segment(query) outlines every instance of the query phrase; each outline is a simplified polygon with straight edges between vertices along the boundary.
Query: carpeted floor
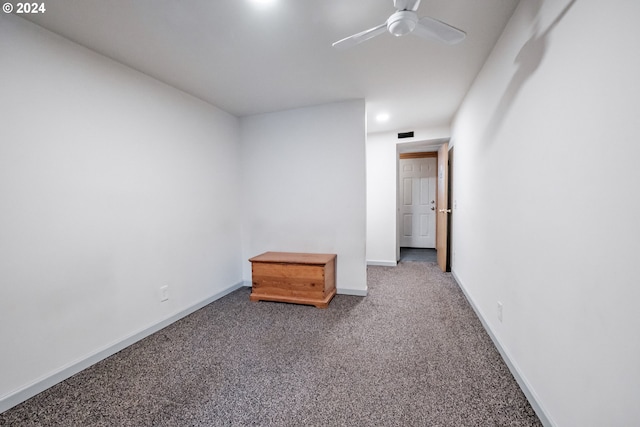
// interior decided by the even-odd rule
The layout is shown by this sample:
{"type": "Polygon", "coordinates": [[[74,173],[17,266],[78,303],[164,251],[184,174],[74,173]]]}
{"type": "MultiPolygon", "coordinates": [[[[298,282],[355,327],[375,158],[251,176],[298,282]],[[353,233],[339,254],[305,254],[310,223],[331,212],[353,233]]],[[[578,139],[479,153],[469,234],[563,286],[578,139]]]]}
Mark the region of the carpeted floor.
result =
{"type": "Polygon", "coordinates": [[[327,310],[288,304],[250,301],[248,287],[235,292],[0,415],[0,426],[331,426],[537,426],[541,424],[450,274],[440,272],[435,263],[407,262],[394,267],[368,267],[369,297],[336,296],[327,310]]]}

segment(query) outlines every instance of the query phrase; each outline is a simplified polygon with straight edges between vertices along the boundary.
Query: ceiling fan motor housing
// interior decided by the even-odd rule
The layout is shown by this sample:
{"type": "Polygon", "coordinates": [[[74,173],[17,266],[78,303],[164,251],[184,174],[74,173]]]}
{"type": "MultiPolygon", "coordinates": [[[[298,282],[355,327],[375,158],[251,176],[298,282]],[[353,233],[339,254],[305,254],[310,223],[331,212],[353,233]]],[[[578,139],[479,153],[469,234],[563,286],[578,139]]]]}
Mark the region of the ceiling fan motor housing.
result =
{"type": "Polygon", "coordinates": [[[397,37],[405,35],[411,32],[415,29],[418,19],[417,13],[412,11],[403,10],[397,12],[390,16],[387,22],[387,28],[389,32],[393,35],[397,37]]]}

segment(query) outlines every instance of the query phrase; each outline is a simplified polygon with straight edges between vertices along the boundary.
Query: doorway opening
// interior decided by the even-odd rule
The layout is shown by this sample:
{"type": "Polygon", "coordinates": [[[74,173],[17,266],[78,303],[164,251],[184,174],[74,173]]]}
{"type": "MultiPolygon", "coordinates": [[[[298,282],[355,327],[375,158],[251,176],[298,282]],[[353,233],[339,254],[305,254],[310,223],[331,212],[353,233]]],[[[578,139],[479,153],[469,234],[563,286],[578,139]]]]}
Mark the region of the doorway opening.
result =
{"type": "Polygon", "coordinates": [[[397,144],[397,198],[396,221],[397,230],[396,249],[396,260],[401,261],[416,258],[425,259],[437,253],[436,260],[443,271],[450,271],[450,260],[449,241],[450,227],[449,218],[451,213],[449,199],[448,184],[449,178],[448,139],[432,140],[397,144]]]}

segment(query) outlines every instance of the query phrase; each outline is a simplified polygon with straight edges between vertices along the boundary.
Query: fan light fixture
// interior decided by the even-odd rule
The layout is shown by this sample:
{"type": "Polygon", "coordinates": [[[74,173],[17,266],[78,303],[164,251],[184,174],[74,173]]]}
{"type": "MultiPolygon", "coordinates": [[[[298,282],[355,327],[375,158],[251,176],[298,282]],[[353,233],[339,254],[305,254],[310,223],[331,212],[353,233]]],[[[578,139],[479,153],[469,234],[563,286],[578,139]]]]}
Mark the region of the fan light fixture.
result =
{"type": "Polygon", "coordinates": [[[415,29],[418,19],[416,13],[409,11],[398,11],[389,18],[387,22],[387,28],[389,32],[393,35],[397,37],[405,35],[411,32],[415,29]]]}
{"type": "Polygon", "coordinates": [[[452,26],[433,18],[427,17],[418,18],[417,12],[421,0],[394,0],[393,3],[397,10],[383,23],[377,26],[342,39],[332,44],[333,47],[340,49],[345,49],[356,45],[387,32],[397,37],[403,36],[410,33],[418,37],[428,40],[441,42],[452,45],[460,42],[465,39],[466,34],[462,31],[452,26]]]}

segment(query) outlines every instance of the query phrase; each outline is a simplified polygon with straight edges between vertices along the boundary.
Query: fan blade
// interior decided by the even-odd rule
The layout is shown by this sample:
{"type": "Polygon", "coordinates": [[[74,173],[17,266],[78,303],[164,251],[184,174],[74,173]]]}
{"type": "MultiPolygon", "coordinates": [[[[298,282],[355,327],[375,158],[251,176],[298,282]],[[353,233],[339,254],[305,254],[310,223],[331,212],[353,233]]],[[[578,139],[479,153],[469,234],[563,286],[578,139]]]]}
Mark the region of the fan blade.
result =
{"type": "Polygon", "coordinates": [[[429,17],[423,17],[418,22],[415,28],[411,33],[425,39],[440,41],[449,44],[455,44],[461,42],[466,37],[466,33],[445,23],[429,17]]]}
{"type": "Polygon", "coordinates": [[[415,11],[419,8],[420,2],[422,0],[394,0],[394,6],[396,9],[400,11],[405,10],[415,11]]]}
{"type": "Polygon", "coordinates": [[[349,48],[372,38],[385,32],[386,30],[386,23],[373,28],[364,31],[345,38],[334,43],[331,46],[341,49],[349,48]]]}

